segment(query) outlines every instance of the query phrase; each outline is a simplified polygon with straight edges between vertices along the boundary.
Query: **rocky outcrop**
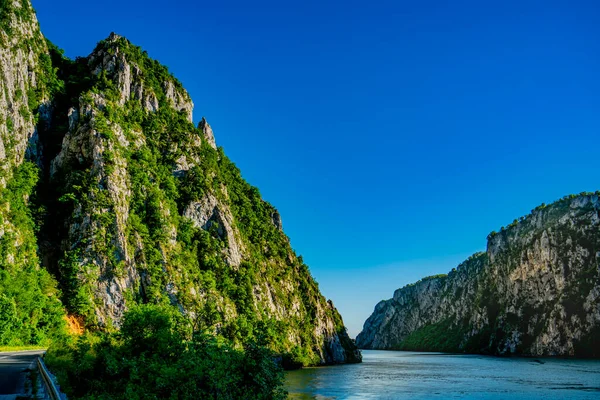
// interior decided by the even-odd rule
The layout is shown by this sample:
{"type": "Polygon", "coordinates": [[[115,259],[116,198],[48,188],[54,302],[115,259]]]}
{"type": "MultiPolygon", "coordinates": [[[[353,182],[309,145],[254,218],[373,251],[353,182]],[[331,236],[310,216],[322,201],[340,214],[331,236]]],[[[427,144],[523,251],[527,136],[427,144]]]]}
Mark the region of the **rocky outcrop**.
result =
{"type": "Polygon", "coordinates": [[[29,1],[5,0],[0,7],[0,272],[0,345],[47,345],[49,335],[62,329],[64,313],[56,288],[56,282],[46,269],[40,268],[36,234],[37,221],[33,218],[32,205],[43,150],[39,140],[40,126],[47,125],[53,106],[51,99],[56,77],[52,68],[47,46],[40,32],[36,17],[29,1]]]}
{"type": "Polygon", "coordinates": [[[0,305],[10,312],[10,331],[1,326],[0,343],[29,343],[34,336],[38,344],[64,324],[64,310],[90,330],[111,330],[119,327],[125,311],[135,303],[169,303],[193,322],[196,329],[225,337],[240,345],[255,337],[266,337],[272,350],[289,354],[304,364],[360,362],[360,353],[352,342],[335,307],[323,297],[302,259],[296,256],[283,232],[278,211],[262,199],[258,190],[244,181],[239,170],[216,145],[212,129],[204,117],[196,128],[192,123],[193,102],[179,81],[141,49],[115,33],[99,43],[89,56],[70,61],[41,35],[32,7],[27,0],[5,1],[0,11],[0,66],[0,108],[2,120],[0,126],[0,270],[0,305]],[[39,221],[32,221],[29,198],[35,198],[39,221]],[[57,278],[64,307],[49,271],[57,278]],[[36,188],[37,175],[42,179],[36,188]]]}
{"type": "Polygon", "coordinates": [[[191,220],[196,227],[209,231],[214,229],[219,237],[228,244],[223,250],[227,264],[231,267],[238,267],[242,260],[242,255],[246,250],[240,237],[240,233],[235,226],[234,218],[228,206],[219,201],[214,195],[208,194],[199,201],[193,202],[188,205],[183,212],[183,216],[191,220]]]}
{"type": "Polygon", "coordinates": [[[488,237],[487,252],[475,255],[445,276],[427,278],[396,291],[393,298],[379,303],[356,339],[360,348],[461,351],[506,354],[599,356],[595,338],[600,326],[600,203],[597,194],[583,194],[578,196],[568,196],[551,205],[538,207],[529,215],[513,222],[509,227],[488,237]]]}
{"type": "MultiPolygon", "coordinates": [[[[193,104],[189,96],[185,90],[181,90],[176,88],[173,80],[168,80],[163,83],[163,89],[170,106],[178,111],[184,112],[188,121],[191,122],[193,121],[192,111],[193,113],[193,104]]],[[[214,143],[214,136],[212,139],[214,143]]]]}
{"type": "MultiPolygon", "coordinates": [[[[305,264],[292,250],[276,209],[261,198],[260,193],[243,179],[239,170],[216,145],[212,129],[204,117],[196,128],[192,123],[193,102],[179,81],[143,51],[115,33],[99,43],[90,56],[69,61],[40,35],[32,8],[27,16],[20,8],[28,2],[17,1],[14,14],[2,14],[2,21],[12,28],[1,33],[5,45],[0,51],[2,66],[0,105],[7,119],[0,129],[0,156],[4,161],[3,185],[28,153],[39,164],[41,179],[36,205],[46,210],[37,238],[30,223],[20,235],[13,235],[10,218],[4,218],[0,238],[17,237],[5,263],[14,264],[19,256],[37,264],[36,250],[42,257],[41,265],[57,277],[66,311],[91,330],[119,328],[124,313],[131,305],[148,302],[172,304],[199,329],[227,337],[238,344],[264,333],[274,351],[291,354],[304,364],[359,362],[362,356],[348,336],[336,308],[321,295],[305,264]],[[28,253],[15,248],[28,235],[28,253]],[[45,129],[39,130],[34,113],[45,129]]],[[[8,215],[11,204],[0,188],[0,211],[8,215]]],[[[50,306],[57,308],[55,296],[50,306]]],[[[19,199],[27,201],[28,193],[19,199]]]]}
{"type": "MultiPolygon", "coordinates": [[[[479,281],[470,277],[478,275],[487,263],[487,255],[483,253],[477,253],[448,274],[428,277],[406,287],[396,290],[392,299],[382,301],[376,305],[374,312],[365,323],[363,330],[357,337],[357,344],[363,348],[388,349],[401,347],[401,343],[412,333],[425,326],[445,321],[450,314],[457,321],[471,318],[471,305],[474,301],[479,288],[479,281]]],[[[472,319],[477,320],[478,315],[472,319]]]]}
{"type": "Polygon", "coordinates": [[[204,117],[203,117],[199,124],[198,128],[199,128],[202,133],[204,138],[209,145],[214,149],[216,150],[217,148],[216,143],[212,129],[204,117]]]}
{"type": "MultiPolygon", "coordinates": [[[[69,109],[69,130],[64,137],[60,153],[51,161],[50,177],[56,180],[65,180],[69,188],[80,187],[84,179],[91,189],[84,201],[75,201],[71,217],[63,222],[68,233],[61,242],[62,252],[70,252],[78,258],[70,261],[79,265],[76,272],[77,278],[90,286],[92,300],[96,302],[95,315],[97,323],[103,326],[119,322],[126,308],[125,301],[126,291],[138,286],[140,280],[133,256],[135,252],[127,242],[127,230],[131,192],[127,174],[127,161],[120,153],[119,148],[127,148],[129,144],[120,125],[107,123],[103,115],[107,100],[101,94],[90,94],[79,99],[79,109],[69,109]],[[107,138],[113,135],[114,141],[107,138]],[[105,162],[110,157],[110,163],[105,162]]],[[[71,192],[66,195],[76,196],[71,192]]]]}
{"type": "Polygon", "coordinates": [[[338,312],[331,300],[328,300],[325,309],[318,310],[319,315],[317,319],[317,324],[315,331],[317,336],[325,338],[325,345],[320,354],[321,359],[327,364],[353,363],[362,360],[362,356],[360,352],[352,342],[344,328],[340,329],[342,322],[338,312]],[[334,318],[328,316],[333,314],[334,318]]]}
{"type": "Polygon", "coordinates": [[[39,157],[39,143],[37,139],[37,128],[34,114],[43,119],[47,113],[49,95],[46,80],[48,56],[45,41],[39,30],[37,19],[31,7],[27,2],[13,1],[4,3],[0,21],[2,25],[0,32],[0,109],[0,167],[3,172],[0,177],[0,183],[4,185],[12,167],[22,164],[28,148],[32,159],[39,157]]]}
{"type": "Polygon", "coordinates": [[[278,230],[283,231],[283,226],[281,216],[277,210],[273,210],[275,211],[272,214],[272,220],[274,225],[278,230]]]}
{"type": "Polygon", "coordinates": [[[92,74],[96,76],[103,74],[117,85],[119,96],[118,103],[121,107],[129,100],[139,101],[146,111],[155,112],[159,109],[159,97],[164,97],[168,106],[184,113],[188,121],[192,123],[193,115],[193,104],[188,93],[182,88],[180,83],[170,76],[165,76],[165,80],[158,87],[153,85],[144,78],[145,70],[148,66],[143,64],[147,58],[140,57],[141,50],[132,45],[124,38],[112,32],[108,38],[98,44],[97,48],[88,56],[88,62],[92,74]]]}
{"type": "MultiPolygon", "coordinates": [[[[116,98],[105,93],[86,93],[79,98],[78,105],[68,110],[68,131],[64,136],[59,154],[51,161],[49,174],[53,181],[65,186],[63,192],[67,192],[78,186],[87,201],[77,201],[70,217],[64,222],[67,233],[61,243],[61,251],[72,255],[69,269],[74,269],[79,282],[88,286],[90,302],[94,304],[94,322],[100,326],[119,325],[126,306],[126,292],[143,292],[150,283],[149,275],[142,272],[145,267],[145,259],[135,257],[144,251],[140,237],[129,241],[129,204],[132,194],[126,152],[138,150],[146,144],[144,132],[135,130],[126,131],[121,125],[122,121],[107,115],[107,105],[121,107],[133,103],[149,114],[159,112],[159,98],[164,99],[162,106],[184,112],[186,120],[191,121],[193,105],[186,91],[176,86],[174,78],[167,79],[157,90],[146,83],[143,59],[131,55],[141,51],[119,35],[112,33],[107,39],[101,42],[87,59],[89,74],[113,82],[116,87],[116,98]],[[82,189],[82,181],[86,181],[87,187],[82,189]]],[[[174,167],[174,174],[181,176],[200,160],[193,151],[185,154],[178,147],[189,145],[200,149],[199,136],[191,134],[189,143],[182,141],[174,144],[172,152],[180,156],[174,167]]],[[[170,239],[159,246],[165,263],[170,250],[176,243],[176,228],[169,222],[167,205],[161,207],[166,231],[171,232],[170,239]]],[[[233,259],[239,264],[239,254],[233,251],[233,259]]],[[[166,291],[173,297],[173,284],[166,291]]],[[[73,196],[73,192],[62,195],[73,196]]]]}

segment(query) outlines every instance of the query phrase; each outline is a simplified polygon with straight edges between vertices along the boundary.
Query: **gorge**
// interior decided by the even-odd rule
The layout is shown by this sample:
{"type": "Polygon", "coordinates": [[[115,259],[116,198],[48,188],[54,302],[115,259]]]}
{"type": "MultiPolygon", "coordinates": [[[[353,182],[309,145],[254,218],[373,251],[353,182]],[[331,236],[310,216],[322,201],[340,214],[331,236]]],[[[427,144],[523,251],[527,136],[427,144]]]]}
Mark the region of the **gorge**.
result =
{"type": "Polygon", "coordinates": [[[56,384],[71,399],[282,399],[381,398],[596,399],[600,384],[600,191],[565,196],[551,204],[543,204],[489,236],[484,250],[485,233],[541,201],[597,187],[598,107],[596,44],[597,25],[593,7],[511,5],[490,9],[486,3],[424,5],[418,2],[233,2],[107,2],[0,0],[0,398],[35,397],[36,363],[41,357],[56,384]]]}

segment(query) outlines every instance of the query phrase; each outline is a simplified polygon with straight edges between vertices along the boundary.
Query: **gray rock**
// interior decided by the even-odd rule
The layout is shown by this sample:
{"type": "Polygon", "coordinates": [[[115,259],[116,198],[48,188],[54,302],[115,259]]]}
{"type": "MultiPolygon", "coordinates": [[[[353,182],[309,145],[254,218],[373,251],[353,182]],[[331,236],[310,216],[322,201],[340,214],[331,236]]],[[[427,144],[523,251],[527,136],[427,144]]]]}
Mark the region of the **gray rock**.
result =
{"type": "Polygon", "coordinates": [[[183,216],[193,221],[194,225],[203,229],[209,230],[214,226],[217,230],[219,236],[226,242],[225,257],[228,264],[233,267],[237,267],[241,263],[244,246],[240,239],[240,235],[234,223],[234,218],[228,206],[222,203],[213,194],[208,194],[201,200],[190,204],[184,209],[183,216]]]}
{"type": "Polygon", "coordinates": [[[216,150],[217,148],[216,143],[212,129],[204,117],[203,117],[199,124],[198,128],[202,131],[203,135],[204,138],[211,147],[216,150]]]}
{"type": "Polygon", "coordinates": [[[486,253],[478,253],[444,277],[429,278],[397,290],[392,299],[380,302],[366,322],[356,341],[359,348],[392,349],[402,345],[403,341],[421,328],[435,324],[445,324],[461,333],[462,337],[454,351],[484,351],[496,354],[527,354],[539,356],[562,355],[586,355],[577,350],[578,343],[589,339],[600,325],[600,257],[600,203],[597,195],[581,195],[574,198],[565,198],[547,207],[535,210],[526,218],[495,235],[490,235],[486,253]],[[475,349],[469,341],[473,338],[484,346],[475,349]]]}

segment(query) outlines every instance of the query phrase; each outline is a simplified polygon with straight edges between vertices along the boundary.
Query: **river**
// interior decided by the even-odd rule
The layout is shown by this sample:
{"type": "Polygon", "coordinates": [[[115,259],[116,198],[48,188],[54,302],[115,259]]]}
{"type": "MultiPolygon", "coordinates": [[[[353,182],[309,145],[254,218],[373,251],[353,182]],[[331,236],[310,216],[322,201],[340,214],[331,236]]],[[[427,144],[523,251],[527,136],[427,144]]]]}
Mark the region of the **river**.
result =
{"type": "Polygon", "coordinates": [[[328,367],[307,368],[286,372],[286,387],[292,399],[428,399],[465,398],[490,399],[600,399],[600,360],[586,360],[533,358],[501,358],[488,356],[390,351],[364,350],[363,363],[328,367]]]}

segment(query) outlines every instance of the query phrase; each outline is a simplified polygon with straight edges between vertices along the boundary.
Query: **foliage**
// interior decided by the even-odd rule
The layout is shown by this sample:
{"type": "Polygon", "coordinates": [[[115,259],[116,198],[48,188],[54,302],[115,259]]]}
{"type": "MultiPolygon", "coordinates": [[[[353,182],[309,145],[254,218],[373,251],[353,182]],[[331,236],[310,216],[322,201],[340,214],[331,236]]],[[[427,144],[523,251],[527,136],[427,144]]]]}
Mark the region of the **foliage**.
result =
{"type": "Polygon", "coordinates": [[[20,0],[19,6],[15,6],[15,0],[0,0],[0,26],[3,31],[9,35],[13,34],[11,22],[13,16],[18,21],[31,21],[33,12],[29,0],[20,0]]]}
{"type": "Polygon", "coordinates": [[[13,171],[12,177],[7,184],[5,189],[0,190],[0,202],[2,210],[9,210],[0,212],[4,233],[0,239],[0,345],[16,346],[34,344],[48,344],[52,338],[63,334],[65,325],[62,305],[58,299],[59,293],[56,289],[56,282],[45,269],[39,267],[35,232],[37,228],[28,200],[38,179],[38,168],[34,163],[26,162],[13,171]]]}
{"type": "Polygon", "coordinates": [[[398,344],[397,349],[400,350],[425,351],[448,352],[455,352],[459,351],[460,345],[464,334],[463,330],[453,324],[451,318],[437,323],[426,325],[414,331],[400,343],[398,344]]]}
{"type": "Polygon", "coordinates": [[[121,331],[113,334],[85,335],[74,341],[54,345],[48,352],[47,363],[59,377],[62,387],[71,398],[108,399],[146,399],[159,398],[182,399],[285,399],[285,393],[281,388],[283,377],[282,371],[275,363],[271,352],[256,343],[249,343],[242,351],[235,348],[227,341],[193,331],[188,321],[170,307],[151,305],[137,306],[126,313],[121,331]]]}
{"type": "MultiPolygon", "coordinates": [[[[33,162],[25,162],[20,165],[10,165],[15,158],[16,134],[3,141],[6,154],[3,176],[4,181],[0,193],[0,289],[0,344],[9,346],[46,345],[54,338],[63,334],[65,330],[64,311],[59,299],[60,295],[54,279],[46,269],[40,267],[37,240],[44,208],[38,201],[39,195],[38,187],[39,169],[33,162]]],[[[0,23],[2,27],[3,48],[13,52],[22,51],[35,63],[36,69],[28,72],[36,78],[35,86],[30,82],[24,82],[24,88],[16,87],[13,98],[13,105],[24,119],[34,117],[37,122],[39,104],[60,90],[62,82],[58,80],[45,49],[43,37],[39,31],[14,28],[24,25],[34,26],[34,12],[28,0],[15,1],[3,0],[0,4],[0,23]]],[[[8,115],[5,122],[9,133],[15,129],[14,121],[8,115]]]]}
{"type": "Polygon", "coordinates": [[[416,282],[407,285],[404,287],[410,287],[415,286],[423,282],[426,282],[432,280],[441,280],[442,282],[446,279],[448,275],[446,274],[437,274],[435,275],[427,276],[423,278],[416,282]]]}

